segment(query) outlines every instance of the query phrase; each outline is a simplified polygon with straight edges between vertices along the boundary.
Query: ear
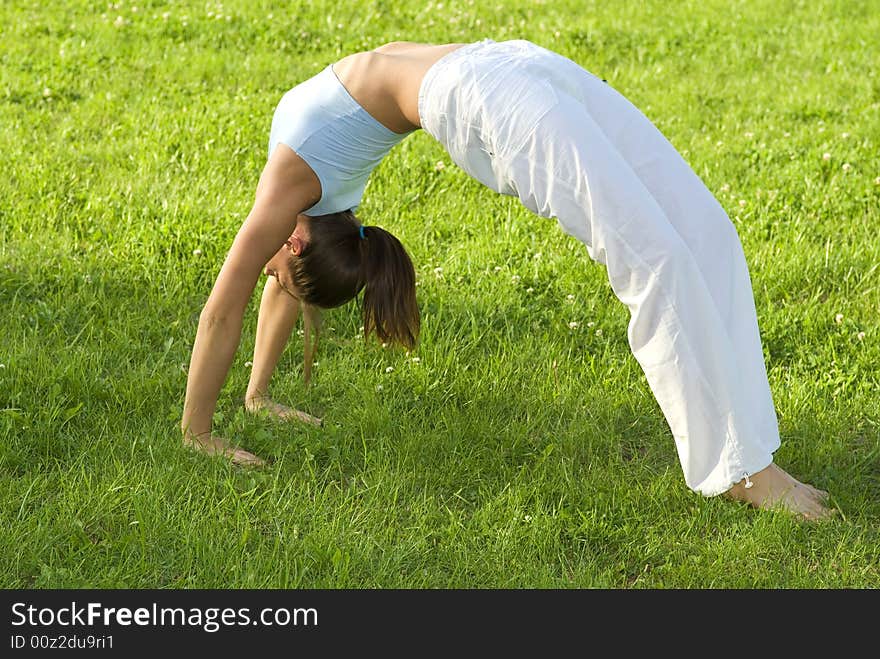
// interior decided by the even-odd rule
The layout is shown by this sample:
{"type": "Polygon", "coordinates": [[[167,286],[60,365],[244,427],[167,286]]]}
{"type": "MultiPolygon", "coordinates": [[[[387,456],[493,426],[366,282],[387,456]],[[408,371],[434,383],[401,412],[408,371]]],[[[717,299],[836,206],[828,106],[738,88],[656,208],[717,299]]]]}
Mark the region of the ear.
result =
{"type": "Polygon", "coordinates": [[[294,234],[289,239],[289,243],[292,251],[294,255],[299,256],[302,252],[304,248],[305,244],[304,242],[298,235],[294,234]]]}

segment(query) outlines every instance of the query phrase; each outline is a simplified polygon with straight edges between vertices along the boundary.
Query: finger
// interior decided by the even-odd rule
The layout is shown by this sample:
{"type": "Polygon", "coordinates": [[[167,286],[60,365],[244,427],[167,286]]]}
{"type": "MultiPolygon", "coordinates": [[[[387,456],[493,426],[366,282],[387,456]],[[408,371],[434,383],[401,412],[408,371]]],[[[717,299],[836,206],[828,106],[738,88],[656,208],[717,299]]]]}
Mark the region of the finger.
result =
{"type": "Polygon", "coordinates": [[[235,449],[231,457],[234,464],[245,466],[265,466],[265,461],[253,454],[241,449],[235,449]]]}
{"type": "Polygon", "coordinates": [[[318,426],[322,426],[323,424],[322,420],[299,410],[293,409],[289,409],[285,411],[284,417],[298,420],[302,422],[318,426]]]}

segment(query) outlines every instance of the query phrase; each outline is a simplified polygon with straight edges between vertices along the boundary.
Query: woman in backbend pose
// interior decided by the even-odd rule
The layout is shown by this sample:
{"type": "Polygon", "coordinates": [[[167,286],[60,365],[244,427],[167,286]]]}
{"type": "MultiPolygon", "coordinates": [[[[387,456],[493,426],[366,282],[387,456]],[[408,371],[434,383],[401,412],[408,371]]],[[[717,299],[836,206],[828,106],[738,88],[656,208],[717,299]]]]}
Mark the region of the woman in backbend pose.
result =
{"type": "Polygon", "coordinates": [[[363,226],[354,215],[370,173],[391,148],[420,127],[440,142],[457,165],[497,193],[517,196],[526,208],[543,217],[556,218],[563,230],[585,244],[592,259],[606,266],[613,293],[631,310],[627,338],[671,429],[688,487],[706,496],[723,494],[759,507],[780,506],[811,519],[827,515],[826,493],[798,481],[771,461],[780,442],[775,411],[765,369],[749,274],[737,233],[721,206],[674,148],[639,110],[611,87],[570,60],[527,41],[486,41],[440,45],[394,43],[345,57],[289,91],[279,102],[272,122],[268,161],[259,180],[253,207],[235,239],[202,312],[191,359],[182,424],[185,444],[209,453],[224,454],[241,463],[261,463],[257,457],[212,434],[212,415],[239,341],[244,311],[261,272],[268,276],[259,312],[255,354],[245,405],[285,416],[291,411],[268,398],[268,383],[301,307],[333,308],[354,298],[363,290],[364,333],[412,347],[420,330],[413,265],[399,240],[377,226],[363,226]]]}

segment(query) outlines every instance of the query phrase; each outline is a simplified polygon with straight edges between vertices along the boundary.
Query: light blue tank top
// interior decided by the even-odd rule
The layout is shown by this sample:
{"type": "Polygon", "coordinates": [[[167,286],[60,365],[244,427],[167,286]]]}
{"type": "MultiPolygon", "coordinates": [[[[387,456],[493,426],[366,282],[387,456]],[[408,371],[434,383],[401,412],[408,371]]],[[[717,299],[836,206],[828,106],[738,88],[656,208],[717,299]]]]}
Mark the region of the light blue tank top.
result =
{"type": "Polygon", "coordinates": [[[269,156],[280,142],[289,146],[311,167],[320,181],[322,192],[319,202],[302,213],[315,216],[356,209],[360,203],[370,174],[388,152],[413,131],[401,134],[387,128],[363,109],[348,92],[339,80],[330,65],[317,75],[299,84],[283,95],[273,115],[269,143],[269,156]]]}

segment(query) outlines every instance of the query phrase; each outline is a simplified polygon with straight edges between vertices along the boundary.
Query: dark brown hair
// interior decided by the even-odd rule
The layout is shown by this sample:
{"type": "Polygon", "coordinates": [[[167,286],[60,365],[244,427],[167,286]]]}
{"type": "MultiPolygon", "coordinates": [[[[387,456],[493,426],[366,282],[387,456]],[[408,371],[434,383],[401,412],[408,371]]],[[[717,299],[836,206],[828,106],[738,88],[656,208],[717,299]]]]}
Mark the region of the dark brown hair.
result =
{"type": "Polygon", "coordinates": [[[415,271],[409,255],[396,237],[378,226],[364,226],[361,233],[361,223],[350,210],[327,215],[310,217],[308,239],[299,256],[292,257],[291,264],[294,283],[303,302],[323,308],[337,307],[354,298],[363,290],[362,308],[365,337],[374,331],[380,340],[400,344],[410,349],[414,347],[419,333],[420,319],[415,292],[415,271]]]}

